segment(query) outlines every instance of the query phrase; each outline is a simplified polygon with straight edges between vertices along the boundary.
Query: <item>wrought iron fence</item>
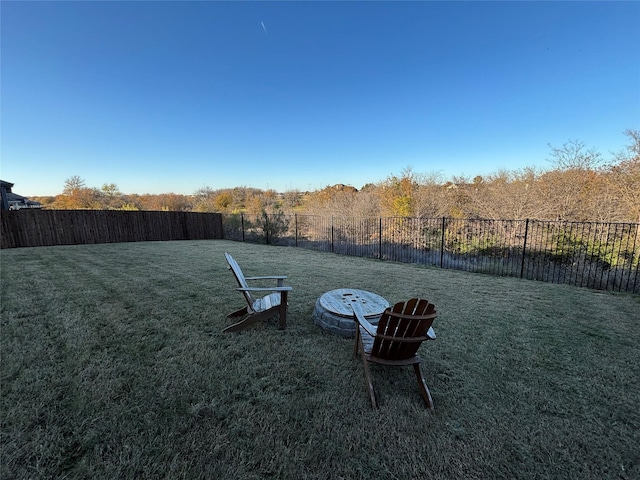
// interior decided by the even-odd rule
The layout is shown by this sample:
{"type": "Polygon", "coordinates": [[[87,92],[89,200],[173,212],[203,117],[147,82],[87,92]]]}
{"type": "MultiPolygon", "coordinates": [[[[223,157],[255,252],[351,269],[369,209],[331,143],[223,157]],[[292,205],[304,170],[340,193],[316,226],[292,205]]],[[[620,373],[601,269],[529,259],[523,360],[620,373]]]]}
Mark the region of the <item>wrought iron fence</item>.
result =
{"type": "Polygon", "coordinates": [[[305,248],[348,255],[436,266],[443,268],[522,278],[605,290],[640,293],[640,223],[597,223],[526,220],[506,220],[431,218],[357,218],[302,215],[265,214],[257,215],[223,215],[223,234],[225,239],[305,248]]]}

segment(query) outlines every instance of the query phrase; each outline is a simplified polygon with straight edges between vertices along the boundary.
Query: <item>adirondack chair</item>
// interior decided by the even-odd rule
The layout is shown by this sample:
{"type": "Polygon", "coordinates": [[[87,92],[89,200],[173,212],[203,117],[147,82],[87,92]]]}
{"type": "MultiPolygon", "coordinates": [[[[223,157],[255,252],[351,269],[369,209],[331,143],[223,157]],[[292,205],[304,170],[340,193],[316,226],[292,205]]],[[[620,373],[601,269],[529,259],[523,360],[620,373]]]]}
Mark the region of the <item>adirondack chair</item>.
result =
{"type": "Polygon", "coordinates": [[[423,341],[436,339],[436,334],[432,327],[433,320],[437,317],[434,305],[423,299],[414,299],[403,302],[399,302],[385,310],[378,323],[377,327],[371,324],[363,315],[360,305],[355,302],[352,307],[357,324],[354,348],[354,355],[361,353],[363,361],[366,380],[373,409],[378,407],[370,373],[369,362],[392,366],[413,366],[423,398],[428,408],[433,412],[434,406],[430,392],[420,369],[421,358],[416,354],[418,349],[423,341]]]}
{"type": "Polygon", "coordinates": [[[292,287],[282,285],[287,276],[273,276],[245,277],[241,269],[235,259],[229,254],[225,252],[225,256],[230,269],[233,273],[239,286],[237,289],[242,293],[248,305],[227,315],[227,319],[235,319],[243,317],[241,320],[229,326],[222,331],[226,332],[239,331],[255,323],[279,315],[279,329],[286,329],[287,296],[292,287]],[[249,287],[246,281],[254,281],[257,280],[277,280],[277,286],[273,287],[249,287]],[[266,296],[256,299],[252,298],[252,293],[264,293],[267,292],[274,292],[266,296]]]}

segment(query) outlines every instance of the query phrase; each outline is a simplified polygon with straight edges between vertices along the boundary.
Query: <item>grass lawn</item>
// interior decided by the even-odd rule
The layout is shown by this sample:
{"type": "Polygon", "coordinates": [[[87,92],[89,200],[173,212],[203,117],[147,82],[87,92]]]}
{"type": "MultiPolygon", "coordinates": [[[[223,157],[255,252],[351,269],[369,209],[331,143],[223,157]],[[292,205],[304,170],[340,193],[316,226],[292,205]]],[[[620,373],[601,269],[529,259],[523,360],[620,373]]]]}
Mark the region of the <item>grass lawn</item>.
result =
{"type": "Polygon", "coordinates": [[[219,241],[183,241],[26,248],[1,251],[1,479],[38,478],[345,479],[640,478],[640,297],[565,286],[342,256],[299,249],[219,241]],[[317,297],[329,290],[348,287],[370,290],[394,302],[419,295],[436,304],[439,315],[434,324],[439,340],[422,345],[423,368],[435,403],[435,415],[426,410],[411,368],[399,369],[371,366],[381,408],[372,411],[360,359],[352,356],[352,340],[339,338],[314,325],[311,317],[317,297]],[[222,334],[226,314],[244,305],[224,260],[223,251],[231,252],[248,275],[286,274],[292,288],[287,331],[276,330],[277,320],[270,320],[239,333],[222,334]]]}

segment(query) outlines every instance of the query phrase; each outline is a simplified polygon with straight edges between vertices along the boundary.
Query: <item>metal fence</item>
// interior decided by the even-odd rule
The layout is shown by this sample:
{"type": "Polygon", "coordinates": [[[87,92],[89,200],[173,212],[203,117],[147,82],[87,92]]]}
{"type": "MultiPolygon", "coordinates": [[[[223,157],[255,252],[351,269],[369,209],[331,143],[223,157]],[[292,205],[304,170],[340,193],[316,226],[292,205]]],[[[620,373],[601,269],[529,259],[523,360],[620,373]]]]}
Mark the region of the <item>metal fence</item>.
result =
{"type": "Polygon", "coordinates": [[[443,268],[522,278],[613,291],[640,293],[640,223],[597,223],[524,220],[502,220],[435,218],[356,218],[274,214],[248,215],[223,215],[223,235],[225,239],[297,247],[348,255],[436,266],[443,268]]]}

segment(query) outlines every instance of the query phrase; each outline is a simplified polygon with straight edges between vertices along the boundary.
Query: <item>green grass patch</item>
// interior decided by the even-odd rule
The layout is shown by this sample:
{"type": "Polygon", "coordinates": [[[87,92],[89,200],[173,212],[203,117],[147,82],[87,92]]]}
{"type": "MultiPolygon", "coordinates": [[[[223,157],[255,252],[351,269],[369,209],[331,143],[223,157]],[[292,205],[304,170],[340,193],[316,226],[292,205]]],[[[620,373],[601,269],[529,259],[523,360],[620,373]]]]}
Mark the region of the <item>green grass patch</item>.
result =
{"type": "Polygon", "coordinates": [[[26,248],[1,251],[1,478],[153,478],[224,479],[459,478],[640,478],[639,296],[605,293],[561,285],[438,269],[289,248],[220,241],[182,241],[26,248]],[[394,302],[421,295],[436,305],[439,315],[434,324],[439,339],[421,346],[425,375],[435,402],[435,416],[424,407],[412,370],[371,366],[381,408],[371,410],[360,360],[352,356],[352,341],[337,337],[312,324],[315,300],[327,290],[350,287],[373,291],[394,302]],[[226,314],[243,305],[222,252],[230,251],[248,275],[287,274],[292,287],[287,331],[278,330],[274,319],[237,334],[223,334],[226,314]]]}

